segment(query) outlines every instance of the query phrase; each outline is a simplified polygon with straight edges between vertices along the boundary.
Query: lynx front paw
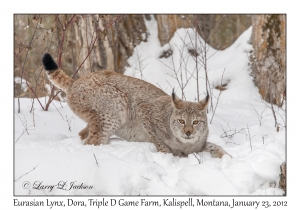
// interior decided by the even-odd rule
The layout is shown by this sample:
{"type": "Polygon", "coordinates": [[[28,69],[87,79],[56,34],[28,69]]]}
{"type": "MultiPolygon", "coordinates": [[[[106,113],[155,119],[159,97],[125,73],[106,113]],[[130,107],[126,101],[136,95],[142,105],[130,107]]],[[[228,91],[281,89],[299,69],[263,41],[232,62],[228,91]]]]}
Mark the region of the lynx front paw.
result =
{"type": "Polygon", "coordinates": [[[102,144],[106,144],[108,143],[108,139],[105,137],[99,136],[101,135],[96,134],[92,136],[91,135],[90,133],[89,135],[85,141],[84,144],[87,145],[92,145],[97,146],[102,144]]]}
{"type": "Polygon", "coordinates": [[[167,153],[171,153],[171,149],[168,147],[164,145],[158,145],[157,148],[159,152],[167,153]]]}
{"type": "Polygon", "coordinates": [[[80,134],[77,135],[79,135],[81,140],[83,140],[87,138],[88,136],[88,132],[82,131],[78,133],[80,134]]]}
{"type": "Polygon", "coordinates": [[[221,147],[212,143],[207,142],[203,150],[203,151],[210,152],[212,157],[215,158],[221,158],[226,154],[232,158],[233,157],[229,154],[221,147]]]}
{"type": "Polygon", "coordinates": [[[95,136],[91,136],[93,137],[88,137],[84,143],[86,145],[92,145],[96,146],[100,145],[100,140],[95,136]]]}
{"type": "Polygon", "coordinates": [[[87,125],[83,130],[80,131],[78,135],[79,135],[81,140],[83,140],[87,138],[88,137],[89,129],[87,125]]]}
{"type": "Polygon", "coordinates": [[[225,154],[229,156],[231,159],[232,157],[232,156],[226,152],[226,151],[221,148],[218,148],[210,150],[211,156],[214,158],[219,158],[221,159],[225,154]]]}

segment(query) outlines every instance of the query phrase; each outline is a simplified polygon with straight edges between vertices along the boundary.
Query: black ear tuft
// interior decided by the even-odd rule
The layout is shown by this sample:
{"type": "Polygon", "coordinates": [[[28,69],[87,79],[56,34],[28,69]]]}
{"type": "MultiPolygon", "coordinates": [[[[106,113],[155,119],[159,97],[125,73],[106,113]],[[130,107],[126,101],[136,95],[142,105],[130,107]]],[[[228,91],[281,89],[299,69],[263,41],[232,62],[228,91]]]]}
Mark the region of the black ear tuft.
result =
{"type": "Polygon", "coordinates": [[[171,98],[172,96],[172,102],[173,102],[172,104],[174,108],[178,109],[182,109],[183,107],[183,102],[175,93],[173,88],[172,94],[171,98]]]}
{"type": "Polygon", "coordinates": [[[210,97],[208,90],[207,89],[207,93],[206,100],[208,101],[210,97]]]}
{"type": "Polygon", "coordinates": [[[172,96],[172,100],[175,101],[175,97],[176,97],[174,90],[174,89],[173,87],[172,96]]]}
{"type": "Polygon", "coordinates": [[[207,108],[208,104],[209,104],[210,96],[207,90],[207,96],[202,100],[198,102],[199,108],[199,110],[203,110],[203,109],[207,108]]]}
{"type": "Polygon", "coordinates": [[[50,71],[50,72],[55,70],[59,68],[58,67],[56,63],[55,63],[53,59],[49,53],[45,53],[42,59],[42,60],[45,70],[50,71]]]}

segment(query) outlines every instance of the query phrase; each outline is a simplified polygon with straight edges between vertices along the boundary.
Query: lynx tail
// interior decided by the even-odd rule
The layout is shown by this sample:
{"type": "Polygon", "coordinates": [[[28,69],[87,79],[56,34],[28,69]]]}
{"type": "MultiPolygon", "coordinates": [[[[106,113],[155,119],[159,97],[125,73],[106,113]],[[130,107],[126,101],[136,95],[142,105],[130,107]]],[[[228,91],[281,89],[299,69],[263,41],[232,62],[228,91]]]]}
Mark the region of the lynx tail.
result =
{"type": "Polygon", "coordinates": [[[66,92],[68,92],[69,89],[72,85],[74,81],[74,80],[65,74],[62,70],[58,68],[58,66],[55,62],[50,54],[47,53],[43,55],[42,62],[47,73],[48,77],[52,84],[56,86],[57,88],[61,89],[66,92]]]}
{"type": "Polygon", "coordinates": [[[58,67],[56,63],[54,61],[51,55],[47,53],[45,54],[44,55],[42,59],[43,64],[46,71],[50,71],[51,72],[58,69],[58,67]]]}

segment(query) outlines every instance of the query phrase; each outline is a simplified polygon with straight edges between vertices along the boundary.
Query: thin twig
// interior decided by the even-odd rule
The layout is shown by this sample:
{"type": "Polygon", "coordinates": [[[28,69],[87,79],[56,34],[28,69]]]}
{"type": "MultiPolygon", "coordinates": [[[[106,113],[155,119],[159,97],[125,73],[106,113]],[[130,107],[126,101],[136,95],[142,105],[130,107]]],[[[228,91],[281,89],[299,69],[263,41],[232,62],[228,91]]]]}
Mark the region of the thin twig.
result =
{"type": "Polygon", "coordinates": [[[69,118],[68,119],[66,114],[66,123],[67,121],[69,131],[71,131],[71,121],[76,118],[73,116],[69,118]]]}
{"type": "Polygon", "coordinates": [[[143,178],[149,181],[151,180],[147,178],[144,177],[144,176],[140,176],[143,178]]]}
{"type": "Polygon", "coordinates": [[[272,101],[271,104],[271,108],[275,122],[275,126],[277,133],[279,128],[277,121],[276,115],[274,109],[272,101]]]}
{"type": "Polygon", "coordinates": [[[196,153],[193,153],[193,154],[198,161],[199,164],[201,164],[201,162],[199,158],[197,157],[196,153]]]}
{"type": "Polygon", "coordinates": [[[22,134],[21,134],[15,142],[16,144],[19,140],[23,135],[26,131],[27,130],[23,130],[22,134]]]}
{"type": "Polygon", "coordinates": [[[62,47],[63,49],[63,45],[65,40],[65,32],[69,26],[73,21],[76,15],[74,14],[68,22],[67,24],[63,25],[60,20],[58,15],[56,15],[56,17],[58,20],[61,26],[62,30],[62,36],[59,49],[58,58],[58,65],[60,68],[61,64],[63,51],[62,47]]]}
{"type": "MultiPolygon", "coordinates": [[[[32,110],[33,118],[33,125],[35,128],[35,118],[34,115],[35,117],[34,112],[35,108],[33,106],[32,110]]],[[[33,98],[33,103],[31,104],[34,104],[34,100],[33,98]]]]}
{"type": "MultiPolygon", "coordinates": [[[[39,21],[37,21],[33,35],[30,41],[29,45],[27,45],[27,51],[25,57],[25,59],[22,66],[21,66],[22,68],[21,73],[22,71],[21,75],[21,85],[22,84],[24,74],[25,70],[23,69],[25,69],[25,65],[27,60],[28,54],[32,45],[32,43],[34,39],[36,33],[37,27],[39,23],[39,21]]],[[[18,113],[20,113],[20,97],[18,97],[18,113]]],[[[34,94],[36,97],[37,98],[36,94],[34,92],[34,94]]],[[[26,81],[27,85],[28,85],[27,79],[26,81]]],[[[32,92],[34,91],[30,88],[30,89],[32,92]]],[[[21,89],[22,85],[20,87],[21,89]]],[[[42,107],[44,110],[43,106],[42,107]]],[[[40,15],[39,16],[40,18],[40,15]]]]}
{"type": "Polygon", "coordinates": [[[64,118],[57,108],[53,102],[53,104],[54,106],[62,118],[64,121],[65,119],[64,118]]]}
{"type": "Polygon", "coordinates": [[[195,33],[195,43],[196,59],[196,76],[197,92],[197,100],[199,103],[199,72],[197,58],[197,19],[198,21],[197,16],[194,16],[195,33]]]}
{"type": "Polygon", "coordinates": [[[36,168],[39,164],[38,165],[34,167],[34,168],[23,175],[18,178],[13,181],[16,182],[17,182],[23,177],[31,172],[36,169],[36,168]]]}
{"type": "Polygon", "coordinates": [[[34,91],[32,89],[27,80],[26,78],[25,80],[27,85],[31,91],[34,95],[35,97],[38,101],[42,109],[45,110],[44,106],[42,105],[38,97],[34,91]]]}
{"type": "Polygon", "coordinates": [[[252,141],[251,143],[252,137],[256,136],[255,135],[251,137],[250,131],[247,123],[247,129],[249,137],[250,144],[251,150],[252,152],[252,141]]]}
{"type": "Polygon", "coordinates": [[[257,114],[260,125],[261,126],[263,122],[262,119],[263,121],[263,117],[268,116],[266,115],[263,116],[264,111],[265,113],[266,107],[264,109],[261,113],[260,116],[257,111],[253,106],[253,108],[256,113],[257,114]]]}
{"type": "MultiPolygon", "coordinates": [[[[223,19],[223,18],[227,16],[225,15],[223,15],[221,19],[217,22],[216,26],[214,27],[212,31],[214,31],[223,19]]],[[[210,32],[209,36],[207,38],[206,43],[208,41],[210,37],[213,33],[210,32]]]]}
{"type": "Polygon", "coordinates": [[[220,135],[221,138],[227,138],[226,144],[229,143],[237,144],[234,142],[232,142],[233,139],[236,134],[243,134],[243,133],[245,129],[243,128],[242,128],[238,130],[237,130],[236,126],[234,129],[231,129],[230,125],[226,121],[227,127],[225,131],[224,127],[218,122],[217,122],[221,127],[223,131],[223,134],[220,135]]]}
{"type": "Polygon", "coordinates": [[[99,168],[99,165],[96,157],[94,153],[93,154],[97,165],[99,168]]]}
{"type": "MultiPolygon", "coordinates": [[[[279,128],[279,124],[276,117],[276,114],[278,114],[281,118],[284,124],[283,128],[284,127],[286,127],[286,121],[282,115],[280,113],[270,106],[261,98],[261,99],[260,101],[255,99],[255,101],[261,102],[265,104],[265,106],[266,106],[270,109],[271,109],[273,116],[273,117],[275,121],[275,125],[276,129],[279,129],[277,128],[278,126],[279,128]],[[277,125],[277,127],[276,127],[276,123],[277,125]],[[275,113],[275,118],[274,116],[275,113]]],[[[282,111],[284,111],[283,109],[282,111]]],[[[267,116],[266,114],[265,116],[267,116]]]]}
{"type": "MultiPolygon", "coordinates": [[[[216,111],[220,96],[222,92],[220,89],[219,94],[217,100],[217,102],[215,108],[213,112],[212,119],[211,117],[210,124],[211,124],[216,111]]],[[[221,83],[220,87],[222,87],[223,76],[225,71],[225,67],[222,74],[221,83]]]]}
{"type": "Polygon", "coordinates": [[[20,120],[23,125],[24,130],[26,131],[29,136],[29,133],[27,127],[27,122],[24,116],[24,121],[26,122],[23,122],[18,114],[19,113],[16,113],[20,120]]]}

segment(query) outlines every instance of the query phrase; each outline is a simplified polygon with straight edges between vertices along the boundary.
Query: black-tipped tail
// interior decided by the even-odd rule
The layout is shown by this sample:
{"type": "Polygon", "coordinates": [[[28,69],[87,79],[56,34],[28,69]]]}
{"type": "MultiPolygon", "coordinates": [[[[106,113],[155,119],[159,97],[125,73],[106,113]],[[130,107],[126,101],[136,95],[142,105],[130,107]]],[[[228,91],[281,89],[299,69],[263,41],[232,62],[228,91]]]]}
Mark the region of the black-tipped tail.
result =
{"type": "Polygon", "coordinates": [[[45,70],[52,72],[53,71],[57,70],[58,68],[57,64],[55,62],[49,53],[45,53],[42,59],[42,60],[45,70]]]}

